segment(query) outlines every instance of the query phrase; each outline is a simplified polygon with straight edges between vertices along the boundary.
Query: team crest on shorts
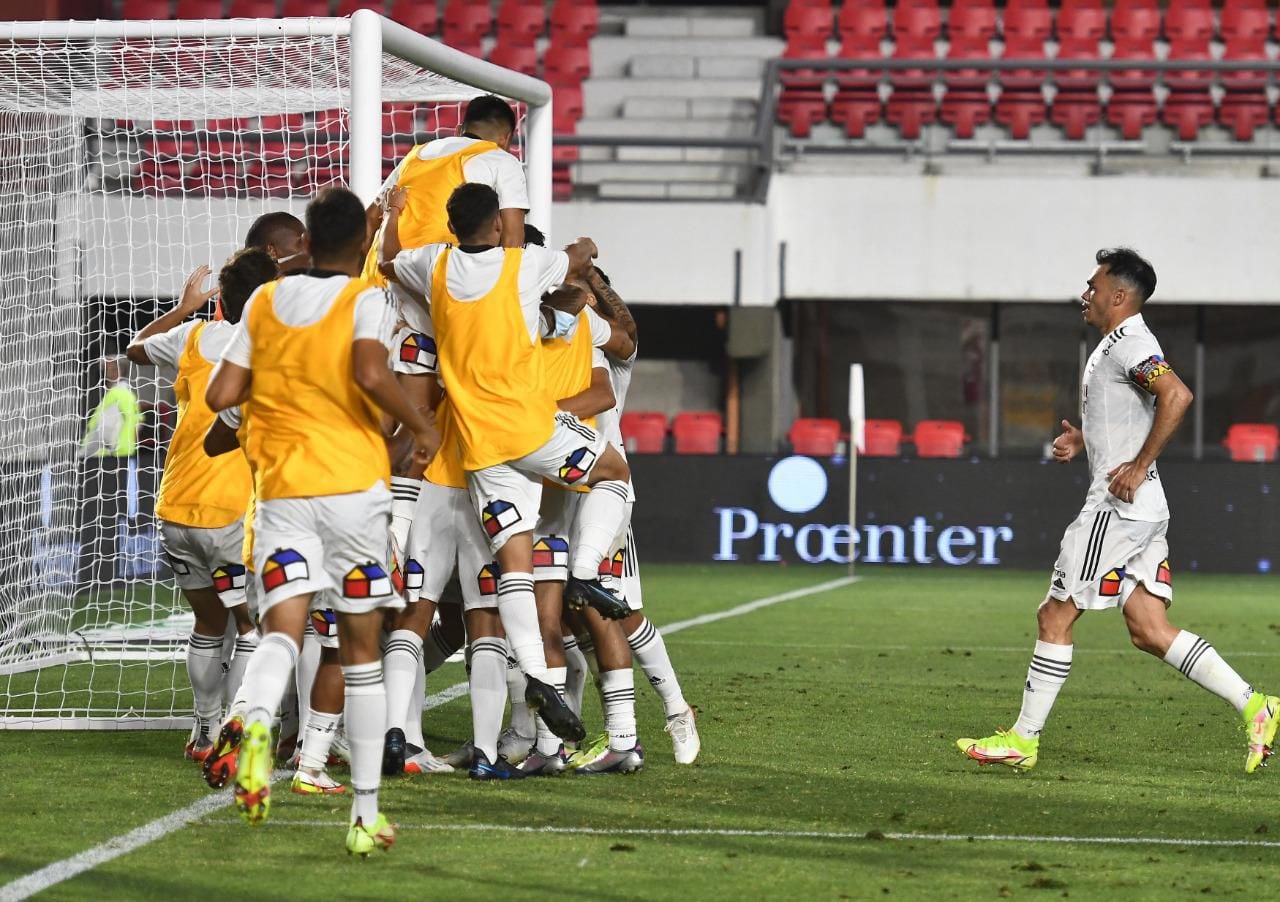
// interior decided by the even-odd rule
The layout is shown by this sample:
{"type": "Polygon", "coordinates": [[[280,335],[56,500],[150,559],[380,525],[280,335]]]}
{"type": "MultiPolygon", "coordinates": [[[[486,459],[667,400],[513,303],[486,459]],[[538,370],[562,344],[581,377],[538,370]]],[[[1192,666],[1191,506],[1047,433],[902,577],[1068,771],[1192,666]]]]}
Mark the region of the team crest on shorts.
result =
{"type": "Polygon", "coordinates": [[[478,589],[481,596],[492,597],[497,595],[498,589],[498,582],[499,570],[495,563],[489,563],[482,567],[477,577],[478,589]]]}
{"type": "Polygon", "coordinates": [[[349,598],[369,598],[386,596],[392,594],[392,582],[385,570],[379,565],[372,562],[357,565],[343,577],[343,596],[349,598]]]}
{"type": "Polygon", "coordinates": [[[1104,597],[1112,597],[1117,596],[1121,593],[1121,589],[1125,575],[1125,568],[1114,568],[1104,575],[1101,580],[1099,590],[1099,594],[1104,597]]]}
{"type": "Polygon", "coordinates": [[[1172,578],[1171,569],[1168,559],[1166,559],[1157,567],[1156,581],[1167,585],[1171,585],[1172,578]]]}
{"type": "Polygon", "coordinates": [[[261,579],[265,591],[270,592],[290,582],[309,579],[309,568],[306,559],[294,549],[278,549],[269,555],[263,568],[261,579]]]}
{"type": "Polygon", "coordinates": [[[597,456],[590,448],[584,447],[576,450],[569,455],[559,470],[559,478],[567,484],[573,484],[586,477],[596,460],[597,456]]]}
{"type": "Polygon", "coordinates": [[[534,545],[532,559],[534,568],[563,567],[568,567],[568,559],[569,545],[566,539],[558,536],[549,536],[538,540],[534,545]]]}
{"type": "Polygon", "coordinates": [[[483,527],[487,535],[491,538],[496,536],[505,529],[519,522],[521,518],[517,508],[512,504],[504,500],[495,500],[484,506],[481,517],[483,527]]]}
{"type": "Polygon", "coordinates": [[[244,589],[246,585],[246,567],[241,564],[227,564],[217,568],[212,572],[213,586],[216,592],[223,593],[239,589],[244,589]]]}
{"type": "Polygon", "coordinates": [[[312,611],[310,616],[313,629],[319,636],[330,638],[337,636],[337,623],[336,612],[330,609],[312,611]]]}
{"type": "Polygon", "coordinates": [[[613,556],[604,558],[599,566],[598,571],[599,576],[611,576],[617,578],[622,578],[624,570],[625,552],[623,549],[619,549],[613,556]]]}
{"type": "Polygon", "coordinates": [[[423,567],[416,559],[409,558],[404,569],[404,581],[405,589],[410,590],[420,590],[424,583],[424,578],[425,572],[423,567]]]}
{"type": "Polygon", "coordinates": [[[424,333],[412,332],[402,340],[399,351],[399,358],[401,362],[416,364],[425,367],[435,369],[437,362],[437,351],[435,342],[432,338],[424,333]]]}

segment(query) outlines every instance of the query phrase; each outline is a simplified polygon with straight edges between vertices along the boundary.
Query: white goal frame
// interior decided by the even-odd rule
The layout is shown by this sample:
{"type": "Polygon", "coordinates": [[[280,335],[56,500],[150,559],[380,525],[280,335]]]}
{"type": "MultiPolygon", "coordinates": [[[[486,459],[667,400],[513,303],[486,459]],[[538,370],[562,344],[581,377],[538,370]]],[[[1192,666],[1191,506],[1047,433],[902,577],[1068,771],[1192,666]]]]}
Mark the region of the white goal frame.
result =
{"type": "MultiPolygon", "coordinates": [[[[530,205],[528,221],[550,236],[552,200],[552,90],[546,82],[481,60],[417,33],[370,10],[358,10],[349,17],[207,20],[0,22],[0,45],[27,42],[160,40],[250,38],[347,38],[348,53],[346,62],[348,185],[366,205],[373,202],[383,182],[383,103],[403,99],[383,88],[384,56],[390,56],[450,80],[467,89],[465,96],[440,96],[440,100],[463,100],[480,92],[489,92],[526,105],[521,137],[530,205]]],[[[158,716],[130,711],[111,716],[71,716],[50,718],[9,715],[0,707],[0,729],[174,729],[187,727],[191,716],[158,716]]],[[[100,648],[109,660],[174,660],[182,649],[182,629],[171,635],[156,635],[143,650],[100,648]]],[[[94,660],[87,647],[42,659],[40,667],[94,660]]]]}

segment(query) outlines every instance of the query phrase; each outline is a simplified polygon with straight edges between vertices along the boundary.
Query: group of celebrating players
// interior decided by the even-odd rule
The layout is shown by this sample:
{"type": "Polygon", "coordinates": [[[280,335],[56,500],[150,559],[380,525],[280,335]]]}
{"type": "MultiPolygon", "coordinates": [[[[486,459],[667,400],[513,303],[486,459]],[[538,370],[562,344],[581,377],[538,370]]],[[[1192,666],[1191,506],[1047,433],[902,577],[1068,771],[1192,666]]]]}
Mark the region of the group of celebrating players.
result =
{"type": "Polygon", "coordinates": [[[661,636],[644,615],[629,522],[634,492],[618,426],[636,354],[636,323],[594,261],[598,250],[589,238],[553,252],[524,220],[528,205],[522,165],[507,151],[517,122],[506,101],[487,95],[469,103],[460,134],[413,147],[368,209],[346,188],[325,188],[306,206],[305,225],[286,212],[264,214],[207,290],[207,267],[194,271],[177,306],[138,332],[127,356],[171,376],[180,409],[155,507],[167,556],[196,618],[187,656],[196,718],[186,749],[214,788],[234,779],[236,805],[251,824],[268,817],[274,757],[292,761],[294,792],[326,795],[348,791],[325,771],[335,759],[349,762],[353,804],[346,848],[357,855],[391,847],[396,832],[377,804],[380,775],[467,771],[476,780],[635,772],[645,760],[636,732],[633,654],[663,702],[677,763],[694,762],[701,742],[661,636]],[[422,737],[425,676],[465,646],[472,710],[472,740],[444,758],[430,754],[422,737]],[[588,671],[600,692],[605,732],[589,742],[579,714],[588,671]],[[191,319],[216,293],[219,309],[213,320],[191,319]],[[279,711],[280,740],[270,735],[279,711]]]}

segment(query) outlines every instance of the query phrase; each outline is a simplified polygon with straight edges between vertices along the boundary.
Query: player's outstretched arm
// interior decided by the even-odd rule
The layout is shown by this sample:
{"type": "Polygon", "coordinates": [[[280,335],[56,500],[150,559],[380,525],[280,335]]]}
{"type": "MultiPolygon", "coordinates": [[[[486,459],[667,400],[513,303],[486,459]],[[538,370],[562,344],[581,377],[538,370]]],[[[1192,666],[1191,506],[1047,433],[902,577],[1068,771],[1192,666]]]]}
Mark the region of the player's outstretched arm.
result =
{"type": "Polygon", "coordinates": [[[583,419],[597,415],[613,408],[617,404],[608,370],[597,366],[592,370],[590,386],[578,394],[557,401],[558,408],[583,419]]]}
{"type": "Polygon", "coordinates": [[[1054,440],[1052,448],[1054,459],[1060,463],[1069,463],[1084,450],[1084,443],[1082,431],[1071,424],[1067,419],[1060,421],[1064,431],[1054,440]]]}
{"type": "Polygon", "coordinates": [[[1155,416],[1147,438],[1135,459],[1112,470],[1108,475],[1111,479],[1109,492],[1125,502],[1132,502],[1138,489],[1146,478],[1148,472],[1179,427],[1193,400],[1193,394],[1177,375],[1161,361],[1160,370],[1147,375],[1144,388],[1156,397],[1155,416]]]}
{"type": "MultiPolygon", "coordinates": [[[[596,298],[599,311],[602,315],[622,328],[627,334],[633,344],[638,340],[638,332],[636,324],[625,302],[612,288],[597,269],[593,265],[587,273],[587,282],[596,298]]],[[[624,359],[629,358],[634,351],[633,347],[628,353],[616,355],[624,359]]]]}
{"type": "Polygon", "coordinates": [[[501,228],[501,240],[503,248],[515,248],[522,247],[525,242],[525,226],[526,210],[519,208],[504,208],[500,210],[501,228]]]}
{"type": "Polygon", "coordinates": [[[394,267],[394,260],[402,249],[399,234],[399,220],[407,202],[408,190],[401,187],[394,187],[387,192],[383,201],[384,209],[381,235],[378,250],[378,267],[383,276],[391,281],[398,281],[394,267]]]}
{"type": "Polygon", "coordinates": [[[209,266],[202,264],[193,271],[186,280],[179,303],[174,308],[152,321],[135,335],[126,349],[126,355],[129,360],[140,365],[150,365],[154,362],[149,357],[143,344],[147,338],[170,331],[185,320],[189,316],[203,307],[219,291],[216,285],[211,289],[205,289],[200,286],[211,273],[209,266]]]}
{"type": "Polygon", "coordinates": [[[252,376],[251,370],[230,362],[224,358],[215,368],[206,391],[206,404],[212,411],[217,412],[242,403],[248,400],[252,376]]]}
{"type": "Polygon", "coordinates": [[[379,341],[372,339],[357,339],[352,346],[354,379],[359,386],[379,408],[409,429],[414,437],[416,461],[424,468],[440,447],[440,436],[438,430],[407,398],[388,365],[386,347],[379,341]]]}

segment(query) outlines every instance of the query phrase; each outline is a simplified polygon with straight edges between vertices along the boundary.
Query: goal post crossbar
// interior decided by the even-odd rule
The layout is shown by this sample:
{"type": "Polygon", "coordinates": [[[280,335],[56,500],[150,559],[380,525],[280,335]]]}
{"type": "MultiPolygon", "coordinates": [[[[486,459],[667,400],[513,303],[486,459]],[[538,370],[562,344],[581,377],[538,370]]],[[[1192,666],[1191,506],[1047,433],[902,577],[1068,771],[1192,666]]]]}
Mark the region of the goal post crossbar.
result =
{"type": "MultiPolygon", "coordinates": [[[[350,44],[351,123],[350,128],[350,187],[366,204],[372,201],[381,182],[380,169],[382,81],[380,59],[383,52],[458,82],[523,102],[528,106],[527,149],[529,156],[550,160],[552,152],[552,92],[547,82],[477,59],[364,8],[342,18],[235,19],[221,20],[14,22],[0,23],[0,42],[71,40],[192,39],[251,37],[348,37],[350,44]]],[[[549,235],[552,186],[549,166],[534,166],[528,170],[529,221],[549,235]]]]}

